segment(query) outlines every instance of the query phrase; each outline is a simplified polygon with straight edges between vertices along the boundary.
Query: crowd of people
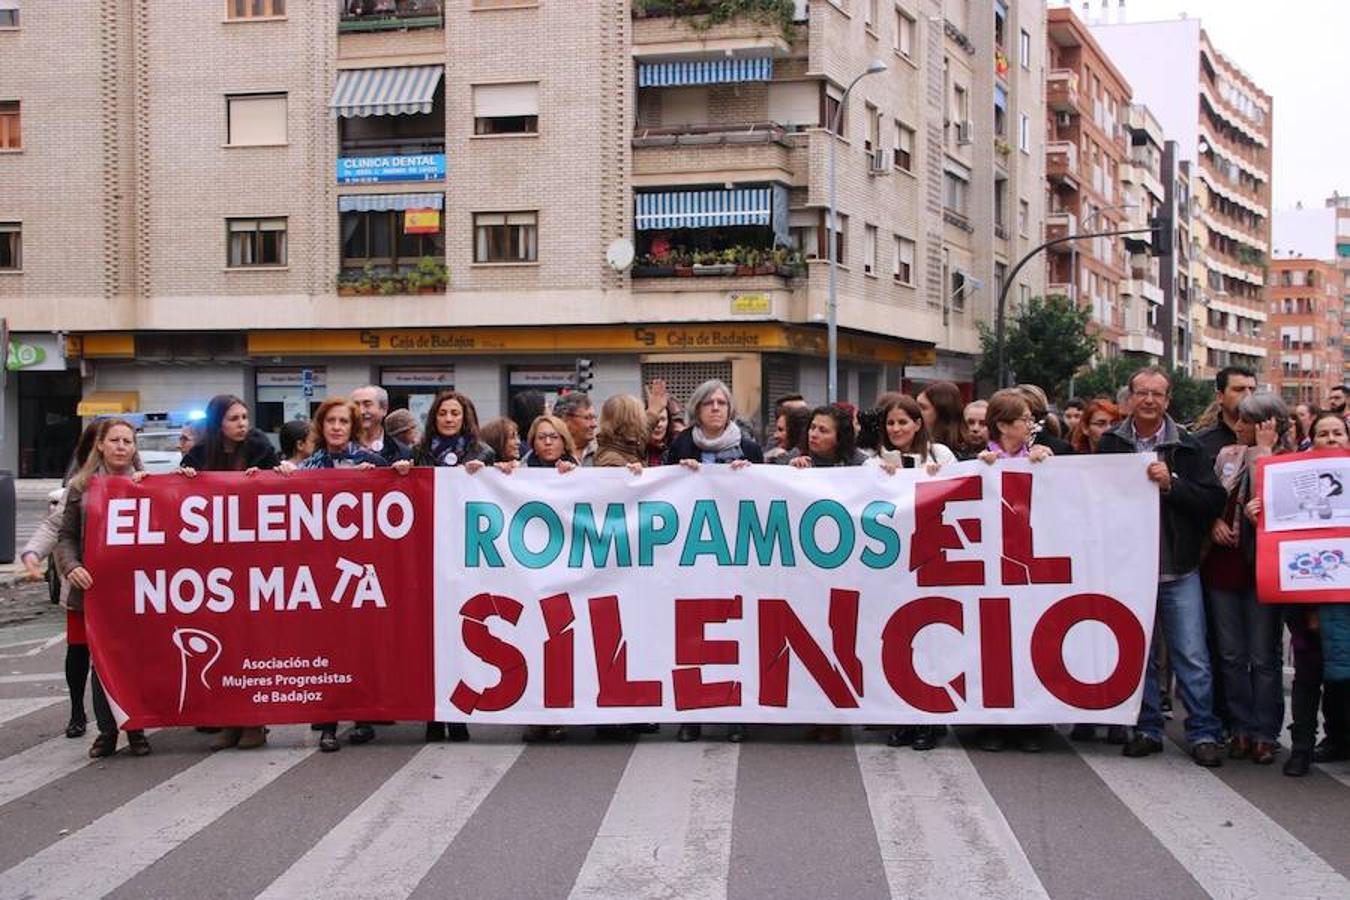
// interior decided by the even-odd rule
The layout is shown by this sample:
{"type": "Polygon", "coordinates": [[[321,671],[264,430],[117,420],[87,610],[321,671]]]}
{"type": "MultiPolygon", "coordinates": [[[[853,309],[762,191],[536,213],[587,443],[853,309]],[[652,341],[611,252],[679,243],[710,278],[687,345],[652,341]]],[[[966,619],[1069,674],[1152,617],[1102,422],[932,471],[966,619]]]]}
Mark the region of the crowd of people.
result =
{"type": "MultiPolygon", "coordinates": [[[[390,410],[385,389],[370,385],[320,403],[309,422],[287,422],[274,440],[251,426],[248,405],[235,395],[214,396],[199,427],[184,431],[181,478],[204,472],[391,467],[404,474],[414,467],[549,468],[565,475],[579,468],[727,465],[736,469],[765,463],[804,468],[870,465],[892,473],[910,467],[932,475],[956,461],[1023,459],[1040,465],[1058,455],[1149,452],[1148,479],[1160,495],[1160,559],[1154,651],[1147,667],[1141,712],[1133,729],[1111,726],[1104,737],[1133,759],[1161,752],[1173,688],[1185,710],[1184,733],[1196,764],[1213,768],[1229,758],[1268,766],[1280,755],[1285,706],[1282,652],[1287,628],[1294,660],[1290,739],[1284,774],[1304,776],[1314,761],[1350,760],[1350,605],[1292,606],[1261,604],[1256,595],[1255,533],[1263,509],[1253,489],[1254,463],[1263,456],[1348,447],[1344,387],[1332,392],[1325,412],[1301,403],[1292,411],[1274,394],[1258,393],[1254,372],[1232,366],[1217,373],[1215,402],[1189,429],[1170,417],[1171,382],[1165,369],[1142,367],[1113,398],[1071,399],[1056,411],[1043,389],[1026,383],[969,403],[951,382],[932,383],[916,394],[884,393],[866,410],[844,402],[812,407],[798,394],[777,401],[765,449],[736,410],[732,392],[722,381],[706,381],[681,406],[657,380],[640,397],[621,393],[597,405],[585,392],[563,393],[551,405],[536,391],[513,397],[509,416],[481,422],[472,399],[456,390],[438,393],[421,422],[407,409],[390,410]],[[1319,708],[1326,727],[1319,743],[1319,708]]],[[[83,596],[98,576],[83,563],[82,543],[85,489],[94,475],[143,478],[131,424],[109,417],[88,425],[75,454],[65,500],[20,555],[32,573],[49,554],[63,581],[68,643],[66,674],[72,700],[67,737],[80,738],[87,728],[83,697],[91,663],[82,618],[83,596]]],[[[1041,751],[1049,727],[983,727],[974,740],[987,751],[1041,751]]],[[[89,755],[100,758],[115,753],[120,734],[95,671],[90,679],[98,734],[89,755]]],[[[927,750],[939,745],[946,728],[902,725],[889,733],[889,744],[927,750]]],[[[212,750],[264,746],[265,728],[213,728],[212,750]]],[[[426,723],[426,741],[470,739],[463,723],[426,723]]],[[[537,726],[525,729],[526,741],[562,741],[565,727],[537,726]]],[[[656,730],[655,726],[600,726],[599,736],[628,738],[656,730]]],[[[322,751],[338,751],[337,722],[317,723],[322,751]]],[[[359,722],[346,734],[351,745],[373,740],[377,723],[359,722]]],[[[143,732],[125,735],[133,756],[151,752],[143,732]]],[[[810,731],[816,741],[839,741],[840,728],[820,725],[810,731]]],[[[1077,724],[1069,733],[1072,740],[1097,740],[1097,727],[1077,724]]],[[[680,725],[678,740],[699,740],[701,725],[680,725]]],[[[728,739],[745,740],[744,726],[731,726],[728,739]]]]}

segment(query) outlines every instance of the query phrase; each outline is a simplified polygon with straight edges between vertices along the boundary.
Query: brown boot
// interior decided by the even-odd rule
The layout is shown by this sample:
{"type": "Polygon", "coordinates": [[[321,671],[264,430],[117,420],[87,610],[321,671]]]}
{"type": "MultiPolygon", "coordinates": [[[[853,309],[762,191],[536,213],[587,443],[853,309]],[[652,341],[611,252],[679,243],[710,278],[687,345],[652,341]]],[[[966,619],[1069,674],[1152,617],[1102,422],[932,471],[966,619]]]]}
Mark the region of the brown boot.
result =
{"type": "Polygon", "coordinates": [[[242,750],[249,749],[255,749],[266,745],[266,730],[262,727],[254,727],[250,728],[243,728],[237,743],[237,748],[242,750]]]}
{"type": "Polygon", "coordinates": [[[241,728],[226,727],[221,730],[209,745],[209,749],[213,752],[233,748],[238,744],[241,738],[241,728]]]}

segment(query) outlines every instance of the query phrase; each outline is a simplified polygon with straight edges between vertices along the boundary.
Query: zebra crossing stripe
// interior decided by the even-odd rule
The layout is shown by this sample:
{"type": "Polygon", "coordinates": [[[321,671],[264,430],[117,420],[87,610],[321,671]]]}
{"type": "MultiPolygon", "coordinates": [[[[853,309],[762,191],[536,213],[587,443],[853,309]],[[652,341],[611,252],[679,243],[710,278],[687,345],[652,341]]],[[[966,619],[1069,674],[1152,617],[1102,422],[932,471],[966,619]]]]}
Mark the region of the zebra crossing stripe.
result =
{"type": "Polygon", "coordinates": [[[676,896],[688,900],[721,900],[727,893],[739,747],[731,743],[703,743],[693,746],[668,741],[640,743],[634,748],[607,812],[571,892],[572,899],[622,896],[628,900],[657,900],[676,896]]]}
{"type": "Polygon", "coordinates": [[[1315,853],[1215,775],[1197,770],[1191,759],[1169,744],[1164,754],[1144,759],[1124,759],[1116,748],[1083,743],[1074,748],[1100,778],[1213,898],[1241,898],[1272,896],[1308,898],[1350,896],[1350,882],[1315,853]]]}
{"type": "Polygon", "coordinates": [[[308,728],[293,726],[273,729],[270,748],[251,752],[227,752],[214,755],[192,766],[85,827],[0,874],[0,897],[22,897],[34,900],[104,895],[110,892],[313,753],[315,747],[301,745],[308,728]]]}
{"type": "Polygon", "coordinates": [[[64,697],[52,697],[23,698],[13,699],[0,699],[0,724],[25,716],[63,701],[64,697]]]}
{"type": "Polygon", "coordinates": [[[474,743],[466,745],[431,745],[423,748],[262,893],[259,898],[287,898],[310,895],[322,884],[322,895],[333,898],[404,897],[410,895],[495,785],[515,763],[524,748],[519,744],[498,745],[474,743]]]}
{"type": "Polygon", "coordinates": [[[88,751],[90,742],[83,740],[73,740],[60,736],[0,760],[0,807],[41,788],[75,771],[89,763],[88,751]]]}
{"type": "Polygon", "coordinates": [[[922,754],[870,742],[857,744],[856,752],[892,896],[949,900],[953,898],[995,898],[1013,900],[1049,897],[1010,826],[963,748],[948,745],[922,754]]]}

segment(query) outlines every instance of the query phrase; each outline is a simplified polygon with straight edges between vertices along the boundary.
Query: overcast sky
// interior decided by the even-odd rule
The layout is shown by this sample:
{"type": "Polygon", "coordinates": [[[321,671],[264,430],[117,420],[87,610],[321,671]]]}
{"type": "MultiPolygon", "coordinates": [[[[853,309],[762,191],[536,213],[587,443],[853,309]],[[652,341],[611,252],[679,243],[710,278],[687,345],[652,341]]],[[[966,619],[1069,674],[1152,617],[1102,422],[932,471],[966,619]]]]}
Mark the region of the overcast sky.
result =
{"type": "MultiPolygon", "coordinates": [[[[1320,207],[1333,190],[1350,193],[1350,80],[1346,75],[1346,49],[1350,47],[1350,0],[1284,0],[1280,4],[1261,0],[1126,0],[1126,21],[1139,22],[1177,18],[1182,12],[1201,21],[1215,48],[1241,67],[1274,100],[1274,207],[1289,208],[1297,201],[1320,207]]],[[[1091,0],[1093,15],[1100,15],[1101,0],[1091,0]]],[[[1082,0],[1073,0],[1073,10],[1081,15],[1082,0]]],[[[1110,0],[1113,16],[1118,0],[1110,0]]],[[[1049,6],[1063,5],[1059,0],[1051,0],[1049,6]]]]}

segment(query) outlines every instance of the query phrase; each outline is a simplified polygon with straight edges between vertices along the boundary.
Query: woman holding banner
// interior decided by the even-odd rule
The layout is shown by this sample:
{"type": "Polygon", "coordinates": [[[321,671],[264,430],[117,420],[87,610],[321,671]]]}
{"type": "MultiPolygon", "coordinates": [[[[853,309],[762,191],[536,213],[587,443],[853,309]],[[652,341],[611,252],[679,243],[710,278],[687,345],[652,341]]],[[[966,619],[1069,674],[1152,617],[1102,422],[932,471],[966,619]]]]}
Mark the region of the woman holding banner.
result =
{"type": "MultiPolygon", "coordinates": [[[[730,389],[724,382],[714,379],[703,383],[691,394],[688,404],[688,420],[693,425],[675,435],[665,455],[666,465],[681,465],[696,472],[702,464],[727,464],[734,470],[765,461],[762,449],[752,438],[744,434],[735,422],[735,410],[730,389]]],[[[683,742],[698,740],[701,736],[701,724],[686,724],[679,727],[676,738],[683,742]]],[[[732,725],[728,740],[739,743],[746,737],[744,725],[732,725]]]]}
{"type": "Polygon", "coordinates": [[[1242,513],[1253,495],[1255,461],[1260,457],[1293,451],[1293,422],[1282,400],[1272,393],[1255,393],[1241,399],[1235,432],[1239,442],[1220,451],[1215,460],[1215,472],[1229,494],[1223,514],[1211,526],[1212,547],[1201,566],[1201,576],[1211,601],[1217,651],[1216,675],[1223,680],[1232,734],[1229,744],[1229,759],[1247,759],[1264,766],[1273,763],[1279,749],[1278,737],[1283,723],[1282,650],[1282,614],[1278,606],[1258,603],[1255,584],[1255,530],[1242,513]]]}
{"type": "MultiPolygon", "coordinates": [[[[1283,774],[1293,777],[1307,776],[1313,762],[1329,762],[1350,759],[1350,681],[1336,681],[1337,616],[1344,618],[1343,647],[1350,650],[1350,605],[1321,605],[1292,605],[1285,608],[1285,621],[1290,632],[1294,669],[1291,697],[1291,750],[1283,768],[1283,774]],[[1325,720],[1326,736],[1320,744],[1316,743],[1319,703],[1325,720]]],[[[1344,417],[1335,413],[1319,413],[1308,426],[1312,450],[1350,450],[1350,437],[1344,417]]],[[[1263,503],[1261,496],[1254,496],[1245,506],[1245,515],[1254,528],[1259,526],[1263,503]]],[[[1338,669],[1350,677],[1350,652],[1345,652],[1338,669]]]]}
{"type": "MultiPolygon", "coordinates": [[[[68,485],[61,526],[54,554],[58,570],[69,583],[68,609],[83,612],[84,593],[94,585],[94,575],[83,564],[84,498],[92,478],[97,475],[127,477],[139,482],[145,476],[136,448],[134,428],[125,420],[111,419],[104,422],[92,452],[68,485]]],[[[95,668],[91,678],[93,706],[99,733],[89,751],[90,758],[108,757],[115,753],[118,740],[118,727],[95,668]]],[[[143,731],[134,730],[126,732],[130,753],[135,756],[146,756],[151,749],[143,731]]]]}
{"type": "Polygon", "coordinates": [[[528,450],[521,462],[498,463],[498,467],[508,472],[521,465],[532,468],[554,468],[564,474],[578,467],[575,443],[565,422],[556,416],[545,414],[535,418],[529,429],[527,439],[528,450]]]}
{"type": "Polygon", "coordinates": [[[472,472],[496,461],[492,450],[480,440],[478,419],[474,403],[466,396],[456,391],[449,390],[438,393],[428,411],[421,439],[413,451],[414,460],[418,466],[452,466],[463,465],[472,472]]]}
{"type": "MultiPolygon", "coordinates": [[[[184,456],[179,473],[192,479],[200,471],[229,471],[250,473],[260,468],[272,469],[280,464],[281,459],[264,433],[251,427],[248,408],[239,397],[228,394],[213,396],[206,407],[202,438],[184,456]]],[[[263,727],[225,727],[209,745],[212,752],[234,747],[249,749],[265,746],[267,733],[263,727]]]]}
{"type": "MultiPolygon", "coordinates": [[[[351,469],[366,470],[391,466],[383,455],[360,446],[355,439],[360,420],[360,411],[352,401],[344,397],[325,399],[315,411],[312,423],[312,442],[318,449],[298,466],[283,461],[276,469],[283,474],[289,474],[297,469],[311,470],[328,469],[351,469]]],[[[320,751],[335,752],[341,748],[336,735],[337,722],[326,722],[317,726],[320,732],[320,751]]],[[[355,745],[370,742],[375,736],[373,725],[367,722],[357,722],[348,737],[349,742],[355,745]]],[[[413,465],[410,460],[400,460],[392,464],[392,468],[401,474],[407,474],[413,465]]],[[[221,737],[228,739],[230,728],[221,737]]],[[[244,748],[243,740],[238,740],[237,745],[244,748]]]]}
{"type": "Polygon", "coordinates": [[[862,465],[868,458],[857,446],[857,433],[852,412],[838,405],[819,406],[812,411],[812,418],[807,433],[805,447],[797,447],[786,455],[786,464],[796,468],[817,468],[862,465]]]}

